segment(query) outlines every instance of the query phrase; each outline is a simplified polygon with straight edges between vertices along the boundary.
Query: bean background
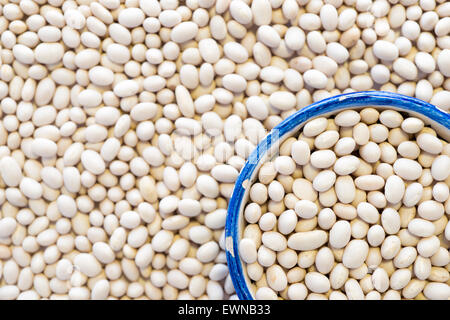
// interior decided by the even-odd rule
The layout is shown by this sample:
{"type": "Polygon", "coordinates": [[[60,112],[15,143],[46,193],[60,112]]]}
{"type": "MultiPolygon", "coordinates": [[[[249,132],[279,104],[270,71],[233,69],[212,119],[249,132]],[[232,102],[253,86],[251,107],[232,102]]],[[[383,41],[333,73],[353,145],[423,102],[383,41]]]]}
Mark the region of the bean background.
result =
{"type": "Polygon", "coordinates": [[[262,137],[283,119],[311,103],[338,94],[371,89],[397,92],[429,101],[447,112],[450,108],[450,2],[443,0],[253,0],[101,0],[97,1],[27,0],[0,0],[0,299],[236,299],[226,263],[223,233],[227,205],[236,178],[246,159],[262,137]]]}

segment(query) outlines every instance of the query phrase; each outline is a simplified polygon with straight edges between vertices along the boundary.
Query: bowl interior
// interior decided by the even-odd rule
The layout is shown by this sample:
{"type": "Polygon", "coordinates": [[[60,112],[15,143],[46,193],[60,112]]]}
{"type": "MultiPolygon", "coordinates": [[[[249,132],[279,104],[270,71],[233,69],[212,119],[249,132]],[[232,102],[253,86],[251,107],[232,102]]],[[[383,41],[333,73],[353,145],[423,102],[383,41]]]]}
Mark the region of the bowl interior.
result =
{"type": "Polygon", "coordinates": [[[248,201],[250,187],[256,179],[259,169],[263,164],[276,156],[280,145],[288,138],[296,134],[306,123],[314,118],[333,115],[347,109],[359,110],[368,107],[372,107],[383,110],[388,109],[396,110],[421,119],[435,130],[441,137],[448,141],[450,140],[450,116],[431,105],[420,100],[392,93],[370,92],[362,93],[351,94],[333,97],[311,105],[297,112],[286,119],[272,130],[260,143],[248,159],[237,180],[229,206],[226,227],[226,238],[227,258],[233,283],[240,299],[253,299],[253,295],[249,288],[250,280],[247,275],[245,264],[239,257],[238,247],[245,225],[243,214],[244,209],[248,201]]]}

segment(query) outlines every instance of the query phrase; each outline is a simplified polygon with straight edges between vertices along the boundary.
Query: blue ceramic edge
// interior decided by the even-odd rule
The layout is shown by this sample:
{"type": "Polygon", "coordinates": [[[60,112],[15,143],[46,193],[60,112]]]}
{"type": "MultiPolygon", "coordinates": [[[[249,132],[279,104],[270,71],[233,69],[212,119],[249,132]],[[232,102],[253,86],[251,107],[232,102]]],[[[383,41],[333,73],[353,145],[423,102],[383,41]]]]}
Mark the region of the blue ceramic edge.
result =
{"type": "Polygon", "coordinates": [[[291,130],[309,119],[323,114],[353,107],[368,106],[390,106],[397,107],[406,111],[417,112],[438,123],[450,130],[450,115],[443,112],[433,105],[415,98],[395,93],[379,91],[364,91],[334,96],[312,104],[296,112],[284,120],[271,130],[267,136],[259,143],[247,160],[237,179],[228,207],[225,229],[225,237],[227,246],[226,255],[229,270],[236,293],[241,300],[254,300],[247,286],[239,254],[238,246],[239,242],[239,214],[245,191],[243,184],[245,180],[250,179],[259,162],[265,155],[271,146],[291,130]],[[273,135],[274,130],[279,134],[273,135]]]}

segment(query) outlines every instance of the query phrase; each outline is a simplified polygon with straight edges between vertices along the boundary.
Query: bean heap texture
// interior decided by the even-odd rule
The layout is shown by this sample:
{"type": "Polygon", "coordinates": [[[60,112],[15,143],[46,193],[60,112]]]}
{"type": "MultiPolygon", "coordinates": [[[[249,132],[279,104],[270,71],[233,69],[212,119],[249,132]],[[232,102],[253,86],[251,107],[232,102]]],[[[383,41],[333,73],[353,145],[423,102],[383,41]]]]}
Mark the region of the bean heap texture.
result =
{"type": "Polygon", "coordinates": [[[256,299],[350,299],[354,300],[429,299],[449,300],[450,296],[449,278],[450,262],[449,246],[450,238],[450,225],[448,218],[450,211],[449,185],[450,181],[450,144],[440,138],[432,128],[425,126],[422,120],[391,110],[379,110],[368,107],[360,111],[346,110],[329,119],[322,117],[307,122],[297,137],[290,137],[281,144],[279,155],[272,160],[263,164],[258,173],[257,180],[249,189],[250,200],[244,210],[246,224],[239,245],[240,256],[245,263],[251,291],[256,299]]]}
{"type": "Polygon", "coordinates": [[[262,137],[285,118],[302,107],[331,95],[358,90],[379,89],[415,96],[448,110],[450,101],[450,3],[444,0],[232,0],[0,0],[0,299],[219,299],[236,298],[226,264],[223,230],[227,206],[236,178],[246,159],[262,137]]]}

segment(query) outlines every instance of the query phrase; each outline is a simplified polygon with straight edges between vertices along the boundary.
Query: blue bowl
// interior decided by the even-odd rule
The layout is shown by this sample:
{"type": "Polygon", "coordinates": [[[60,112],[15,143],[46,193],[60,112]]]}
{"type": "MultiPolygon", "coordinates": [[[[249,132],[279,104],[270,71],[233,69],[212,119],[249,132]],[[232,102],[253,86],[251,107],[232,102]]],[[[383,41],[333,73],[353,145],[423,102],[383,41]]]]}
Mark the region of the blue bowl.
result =
{"type": "Polygon", "coordinates": [[[375,106],[382,109],[393,109],[404,112],[420,118],[427,124],[431,125],[442,137],[448,140],[450,136],[450,115],[440,110],[436,107],[428,103],[418,99],[398,94],[388,92],[366,91],[334,96],[312,104],[298,111],[287,118],[275,127],[269,133],[257,146],[247,160],[237,179],[232,196],[229,203],[225,229],[226,254],[229,270],[235,290],[239,298],[243,300],[253,300],[253,296],[249,289],[247,284],[249,280],[243,267],[243,262],[240,258],[238,250],[242,227],[244,222],[242,213],[248,198],[248,188],[256,176],[260,166],[273,156],[273,152],[280,143],[297,132],[308,121],[319,116],[330,115],[346,109],[358,109],[369,106],[375,106]]]}

